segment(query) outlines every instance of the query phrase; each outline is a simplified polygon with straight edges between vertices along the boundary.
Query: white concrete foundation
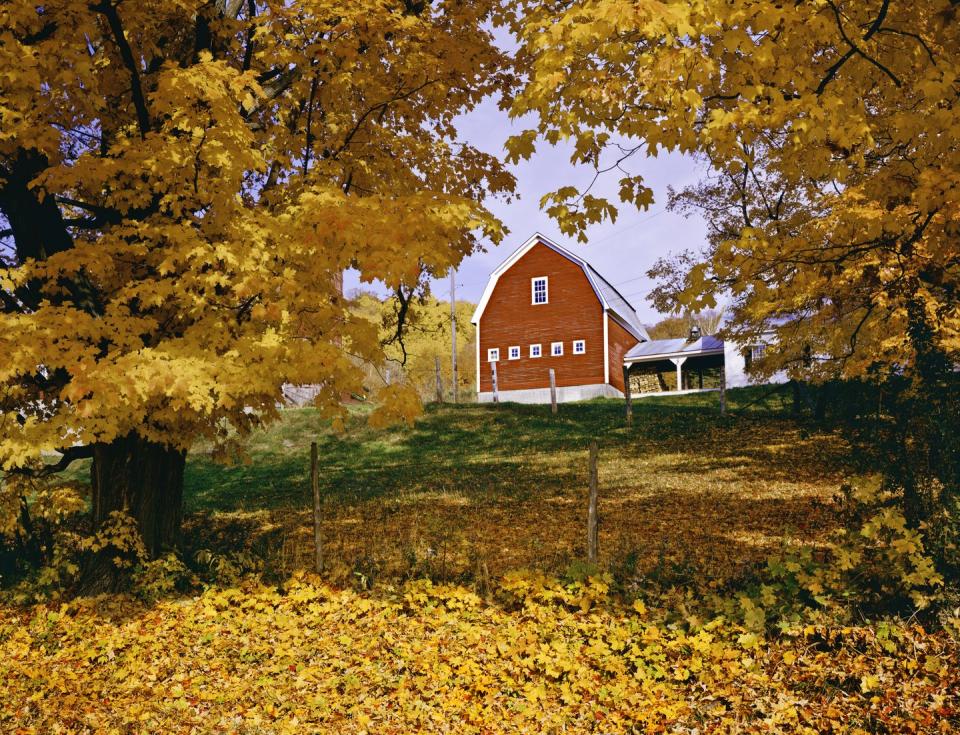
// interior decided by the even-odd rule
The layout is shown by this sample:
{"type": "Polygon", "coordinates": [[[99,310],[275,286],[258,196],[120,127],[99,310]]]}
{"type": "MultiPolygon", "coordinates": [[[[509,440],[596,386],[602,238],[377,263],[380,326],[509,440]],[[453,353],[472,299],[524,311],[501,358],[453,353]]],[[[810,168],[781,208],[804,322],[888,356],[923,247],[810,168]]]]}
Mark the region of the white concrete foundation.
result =
{"type": "Polygon", "coordinates": [[[650,392],[641,393],[632,395],[633,399],[662,396],[672,396],[693,394],[700,393],[719,392],[720,388],[698,388],[696,389],[689,389],[668,391],[650,392]]]}
{"type": "MultiPolygon", "coordinates": [[[[557,387],[557,403],[563,402],[584,401],[599,397],[624,398],[624,394],[611,385],[607,384],[593,384],[589,385],[557,387]]],[[[498,396],[500,402],[513,402],[529,404],[550,404],[551,400],[549,387],[545,388],[517,390],[500,390],[498,396]]],[[[478,397],[478,403],[489,403],[493,401],[493,392],[479,392],[478,397]]]]}

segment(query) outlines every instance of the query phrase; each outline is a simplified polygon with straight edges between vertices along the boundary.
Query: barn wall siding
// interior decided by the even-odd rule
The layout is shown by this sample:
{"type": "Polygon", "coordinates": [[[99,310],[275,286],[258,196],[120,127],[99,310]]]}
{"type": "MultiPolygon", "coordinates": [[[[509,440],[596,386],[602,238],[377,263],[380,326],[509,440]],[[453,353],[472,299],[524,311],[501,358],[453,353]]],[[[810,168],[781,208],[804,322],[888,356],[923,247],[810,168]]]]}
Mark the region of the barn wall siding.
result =
{"type": "Polygon", "coordinates": [[[554,368],[558,387],[604,383],[603,315],[600,303],[581,267],[543,244],[536,244],[501,276],[480,319],[480,392],[492,391],[491,369],[487,359],[487,349],[499,347],[498,390],[503,391],[549,387],[549,369],[554,368]],[[549,277],[548,304],[531,304],[531,279],[541,276],[549,277]],[[586,355],[572,355],[574,339],[586,339],[586,355]],[[564,356],[550,357],[550,344],[555,341],[564,342],[564,356]],[[529,346],[536,343],[542,344],[543,357],[529,358],[529,346]],[[508,360],[508,348],[517,345],[521,348],[520,360],[508,360]]]}
{"type": "Polygon", "coordinates": [[[637,339],[619,324],[612,316],[609,320],[609,368],[610,382],[618,391],[624,392],[623,367],[623,358],[627,351],[637,344],[637,339]]]}

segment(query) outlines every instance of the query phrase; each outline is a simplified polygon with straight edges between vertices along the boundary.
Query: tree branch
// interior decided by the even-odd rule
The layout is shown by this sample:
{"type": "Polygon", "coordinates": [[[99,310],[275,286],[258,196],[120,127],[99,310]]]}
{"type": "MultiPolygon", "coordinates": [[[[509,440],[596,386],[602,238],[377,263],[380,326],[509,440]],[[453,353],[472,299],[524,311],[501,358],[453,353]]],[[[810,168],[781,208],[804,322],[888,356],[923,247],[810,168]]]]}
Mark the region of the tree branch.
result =
{"type": "Polygon", "coordinates": [[[346,149],[367,118],[376,111],[383,110],[391,104],[408,98],[432,84],[438,80],[427,80],[422,84],[404,93],[373,106],[364,112],[358,119],[353,127],[346,136],[342,145],[333,152],[331,157],[336,158],[346,149]]]}
{"type": "Polygon", "coordinates": [[[242,71],[248,71],[251,65],[253,52],[255,30],[254,23],[254,19],[256,15],[256,7],[255,0],[248,0],[248,21],[249,25],[245,39],[245,47],[242,65],[242,71]]]}
{"type": "Polygon", "coordinates": [[[879,13],[863,37],[864,42],[865,41],[869,40],[880,28],[886,17],[889,7],[889,0],[883,0],[879,13]]]}
{"type": "Polygon", "coordinates": [[[34,45],[50,38],[57,29],[57,23],[53,21],[47,21],[39,30],[24,37],[20,42],[24,45],[34,45]]]}
{"type": "Polygon", "coordinates": [[[316,95],[319,79],[318,75],[315,73],[311,84],[308,102],[307,103],[307,116],[305,130],[305,150],[303,164],[303,174],[305,178],[308,172],[312,150],[314,138],[312,130],[312,121],[316,95]]]}
{"type": "Polygon", "coordinates": [[[58,462],[51,464],[44,464],[39,469],[23,468],[15,470],[18,474],[23,474],[31,477],[40,478],[64,471],[75,461],[83,459],[89,459],[93,457],[93,447],[89,445],[84,446],[76,446],[61,450],[61,457],[58,462]]]}
{"type": "MultiPolygon", "coordinates": [[[[878,68],[899,88],[902,84],[898,77],[888,68],[880,62],[867,54],[850,39],[843,26],[843,20],[839,10],[833,0],[828,0],[828,4],[834,14],[839,32],[843,40],[848,45],[848,51],[836,62],[830,67],[815,91],[818,96],[822,94],[828,84],[833,80],[840,69],[853,55],[858,55],[878,68]]],[[[886,16],[890,0],[884,0],[876,20],[864,36],[864,40],[868,40],[879,28],[886,16]]]]}
{"type": "Polygon", "coordinates": [[[400,362],[401,365],[405,365],[408,357],[403,338],[404,327],[411,300],[412,300],[413,292],[409,295],[405,295],[403,291],[403,287],[399,286],[395,292],[400,305],[397,315],[397,324],[395,333],[386,342],[386,344],[399,344],[403,358],[400,362]]]}
{"type": "Polygon", "coordinates": [[[109,0],[104,0],[100,4],[90,6],[92,10],[100,13],[106,18],[113,36],[114,41],[117,45],[121,58],[131,77],[131,92],[137,116],[141,138],[145,138],[151,128],[149,115],[137,64],[130,46],[126,38],[116,6],[112,5],[109,0]]]}

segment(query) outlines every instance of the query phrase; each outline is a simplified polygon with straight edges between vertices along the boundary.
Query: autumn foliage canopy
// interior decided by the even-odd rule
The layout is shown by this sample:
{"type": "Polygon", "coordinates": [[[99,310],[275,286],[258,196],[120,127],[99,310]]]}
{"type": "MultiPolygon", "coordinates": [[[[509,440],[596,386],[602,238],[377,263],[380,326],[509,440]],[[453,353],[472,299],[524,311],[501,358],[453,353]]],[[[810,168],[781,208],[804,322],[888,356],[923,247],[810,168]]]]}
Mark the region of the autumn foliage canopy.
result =
{"type": "MultiPolygon", "coordinates": [[[[94,511],[99,520],[125,506],[139,518],[151,550],[173,540],[161,507],[180,505],[177,490],[185,449],[199,436],[221,443],[274,415],[283,382],[321,384],[320,406],[336,413],[342,392],[361,390],[357,360],[382,360],[378,325],[349,312],[340,295],[340,276],[349,267],[408,298],[430,275],[442,274],[477,246],[476,232],[499,240],[500,226],[480,205],[485,196],[512,188],[513,181],[496,160],[456,140],[453,117],[509,83],[508,67],[485,28],[488,3],[332,2],[274,3],[192,0],[140,3],[9,3],[0,8],[0,350],[0,467],[37,472],[44,453],[61,451],[65,461],[84,455],[94,459],[94,511]]],[[[384,411],[408,418],[418,407],[412,392],[393,389],[384,396],[384,411]]]]}
{"type": "MultiPolygon", "coordinates": [[[[529,156],[539,142],[573,141],[575,160],[620,178],[620,199],[645,208],[653,195],[639,174],[623,172],[632,158],[671,150],[698,155],[709,163],[711,175],[700,185],[678,195],[676,204],[704,211],[712,231],[707,248],[660,264],[654,273],[663,280],[653,299],[659,307],[696,311],[714,306],[719,295],[731,299],[727,333],[749,341],[771,330],[778,338],[763,372],[786,367],[793,375],[817,379],[859,377],[878,364],[890,372],[916,363],[918,351],[936,349],[957,357],[960,350],[960,247],[960,114],[960,6],[953,0],[768,2],[583,0],[571,3],[522,3],[512,23],[522,42],[521,63],[531,70],[526,86],[511,107],[516,116],[533,113],[534,125],[507,144],[513,159],[529,156]]],[[[582,233],[588,223],[617,214],[612,202],[567,185],[544,197],[544,203],[567,233],[582,233]]]]}

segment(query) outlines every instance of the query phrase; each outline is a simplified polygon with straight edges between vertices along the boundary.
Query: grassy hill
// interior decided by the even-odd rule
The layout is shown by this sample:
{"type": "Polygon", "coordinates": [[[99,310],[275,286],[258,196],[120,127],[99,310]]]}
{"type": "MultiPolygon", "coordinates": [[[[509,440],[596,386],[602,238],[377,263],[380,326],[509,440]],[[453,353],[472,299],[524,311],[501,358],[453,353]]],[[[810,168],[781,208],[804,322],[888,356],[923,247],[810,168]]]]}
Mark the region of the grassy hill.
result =
{"type": "MultiPolygon", "coordinates": [[[[731,413],[720,417],[712,395],[639,401],[633,427],[624,427],[621,401],[561,405],[558,417],[542,406],[496,405],[430,406],[415,426],[373,431],[358,406],[343,435],[332,435],[312,409],[286,411],[282,421],[249,439],[249,462],[223,468],[201,447],[192,452],[187,475],[188,528],[186,553],[199,566],[225,564],[178,594],[166,585],[158,595],[111,595],[29,606],[0,606],[0,731],[9,732],[451,733],[591,732],[946,733],[960,728],[960,650],[948,627],[929,631],[915,618],[868,619],[817,603],[787,575],[773,586],[758,584],[760,563],[786,545],[809,549],[824,546],[840,516],[833,502],[848,456],[840,436],[807,430],[789,416],[779,396],[757,389],[731,392],[731,413]],[[313,557],[308,474],[310,441],[320,444],[327,565],[322,580],[303,572],[313,557]],[[600,570],[584,567],[588,443],[600,441],[600,570]],[[245,560],[260,560],[262,575],[237,575],[245,560]]],[[[149,568],[161,582],[186,571],[176,560],[162,559],[149,568]]]]}
{"type": "Polygon", "coordinates": [[[469,582],[481,573],[495,576],[520,566],[563,575],[584,556],[588,442],[600,442],[600,565],[628,575],[676,575],[678,580],[717,585],[742,574],[784,544],[819,541],[833,528],[829,502],[841,482],[845,444],[835,435],[810,433],[792,421],[781,395],[759,388],[730,391],[730,414],[720,417],[715,393],[636,401],[634,427],[624,426],[622,402],[606,400],[562,405],[556,417],[544,405],[431,405],[415,426],[373,431],[365,425],[364,407],[357,407],[344,434],[334,436],[312,409],[287,410],[281,422],[250,438],[248,462],[224,468],[200,450],[190,456],[186,480],[189,547],[249,548],[284,572],[311,564],[309,444],[318,441],[328,572],[335,581],[360,580],[365,584],[425,575],[437,580],[469,582]]]}

